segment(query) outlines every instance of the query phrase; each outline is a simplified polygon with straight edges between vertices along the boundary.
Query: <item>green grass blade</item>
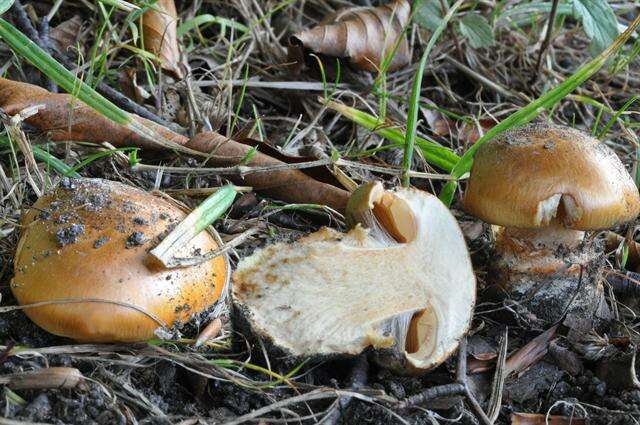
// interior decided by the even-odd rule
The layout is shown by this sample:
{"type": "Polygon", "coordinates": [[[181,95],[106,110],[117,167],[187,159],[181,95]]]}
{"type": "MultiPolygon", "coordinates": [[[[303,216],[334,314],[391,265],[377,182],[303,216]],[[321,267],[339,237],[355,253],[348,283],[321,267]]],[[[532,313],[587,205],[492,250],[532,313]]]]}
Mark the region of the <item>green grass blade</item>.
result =
{"type": "Polygon", "coordinates": [[[233,203],[237,193],[236,187],[232,185],[226,185],[219,189],[207,198],[197,207],[166,236],[150,253],[166,267],[172,267],[173,263],[172,261],[176,251],[187,243],[217,219],[221,217],[233,203]]]}
{"type": "Polygon", "coordinates": [[[84,85],[81,90],[77,90],[80,81],[64,67],[52,58],[42,49],[4,19],[0,18],[0,37],[4,39],[10,47],[39,69],[48,77],[65,90],[70,93],[77,92],[77,97],[106,117],[115,122],[121,125],[128,125],[131,120],[130,115],[121,110],[102,96],[89,86],[84,85]]]}
{"type": "Polygon", "coordinates": [[[625,103],[620,110],[616,111],[613,115],[604,126],[602,130],[598,133],[597,138],[601,140],[605,137],[615,122],[619,119],[621,115],[629,109],[640,97],[639,95],[635,95],[625,103]]]}
{"type": "MultiPolygon", "coordinates": [[[[326,106],[335,111],[359,125],[392,142],[394,147],[404,148],[405,142],[405,136],[402,132],[395,128],[388,127],[385,122],[367,113],[334,101],[327,101],[326,106]]],[[[451,150],[432,141],[419,137],[415,137],[415,144],[421,151],[426,161],[431,164],[447,172],[451,172],[453,168],[460,158],[451,150]]]]}
{"type": "Polygon", "coordinates": [[[424,71],[428,57],[436,42],[448,24],[448,23],[457,10],[462,4],[464,0],[458,0],[449,10],[436,29],[433,33],[423,53],[413,81],[408,113],[407,128],[405,135],[404,146],[404,153],[402,167],[402,183],[404,187],[408,187],[410,183],[409,170],[410,172],[417,133],[418,115],[420,104],[420,96],[424,71]]]}
{"type": "MultiPolygon", "coordinates": [[[[77,173],[68,165],[45,150],[37,146],[32,145],[31,149],[35,158],[36,159],[45,163],[49,167],[53,169],[61,175],[77,178],[82,177],[77,173]]],[[[10,147],[10,140],[6,137],[0,135],[0,146],[5,147],[10,147]]]]}
{"type": "Polygon", "coordinates": [[[178,37],[181,37],[189,31],[204,25],[217,24],[223,27],[228,27],[233,28],[240,32],[245,33],[249,31],[248,27],[231,19],[207,14],[202,14],[186,21],[178,27],[177,32],[178,37]]]}
{"type": "Polygon", "coordinates": [[[90,155],[72,168],[64,175],[71,176],[72,173],[77,175],[77,171],[83,168],[89,164],[101,158],[110,156],[118,152],[125,152],[134,150],[138,150],[138,148],[128,147],[118,148],[100,152],[90,155]]]}
{"type": "Polygon", "coordinates": [[[126,1],[122,0],[99,0],[101,4],[102,3],[111,6],[126,12],[131,12],[136,10],[140,10],[140,7],[136,5],[126,1]]]}
{"type": "MultiPolygon", "coordinates": [[[[476,151],[485,143],[504,131],[530,122],[545,110],[554,106],[579,86],[594,75],[606,62],[628,39],[640,24],[640,15],[638,15],[625,31],[606,49],[591,61],[584,65],[562,83],[521,109],[512,114],[493,128],[489,129],[462,157],[452,170],[451,174],[454,179],[458,179],[470,171],[476,151]]],[[[446,184],[439,197],[445,204],[450,205],[457,187],[457,180],[452,180],[446,184]]]]}

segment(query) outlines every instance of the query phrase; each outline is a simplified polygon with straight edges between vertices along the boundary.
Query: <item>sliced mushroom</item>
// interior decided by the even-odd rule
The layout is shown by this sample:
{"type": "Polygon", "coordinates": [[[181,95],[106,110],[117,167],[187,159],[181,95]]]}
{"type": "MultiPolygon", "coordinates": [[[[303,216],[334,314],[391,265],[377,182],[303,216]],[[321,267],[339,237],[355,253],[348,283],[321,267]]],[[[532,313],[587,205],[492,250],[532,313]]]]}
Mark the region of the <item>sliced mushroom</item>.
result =
{"type": "Polygon", "coordinates": [[[640,211],[640,196],[632,179],[614,152],[601,142],[575,129],[549,125],[531,125],[508,132],[481,146],[476,154],[464,199],[464,210],[489,223],[502,226],[497,233],[494,281],[517,299],[529,304],[539,318],[554,322],[566,313],[573,298],[581,310],[580,315],[587,317],[594,314],[602,294],[601,288],[597,288],[596,267],[587,267],[595,262],[601,250],[595,244],[584,237],[584,231],[603,229],[634,219],[640,211]]]}
{"type": "MultiPolygon", "coordinates": [[[[18,245],[14,264],[16,273],[11,286],[14,295],[34,322],[51,333],[83,341],[138,341],[152,338],[157,328],[188,320],[190,316],[211,306],[219,297],[229,275],[227,258],[223,256],[189,268],[167,270],[152,260],[148,253],[186,214],[168,201],[124,184],[100,179],[66,180],[49,194],[39,198],[23,219],[24,230],[18,245]]],[[[211,234],[202,232],[179,251],[180,256],[193,255],[194,251],[211,251],[219,246],[211,234]]]]}
{"type": "MultiPolygon", "coordinates": [[[[291,356],[312,356],[356,355],[369,347],[378,350],[378,358],[388,366],[407,372],[423,371],[442,363],[455,349],[470,325],[475,299],[475,279],[466,245],[458,224],[447,208],[435,197],[419,190],[401,189],[392,192],[383,190],[379,182],[358,190],[354,196],[359,206],[368,205],[374,212],[390,235],[407,240],[402,244],[379,236],[379,232],[358,225],[346,234],[326,228],[305,237],[292,244],[279,243],[261,250],[241,261],[233,277],[233,295],[237,309],[255,333],[291,356]]],[[[359,219],[366,213],[366,208],[359,208],[352,218],[359,219]]]]}

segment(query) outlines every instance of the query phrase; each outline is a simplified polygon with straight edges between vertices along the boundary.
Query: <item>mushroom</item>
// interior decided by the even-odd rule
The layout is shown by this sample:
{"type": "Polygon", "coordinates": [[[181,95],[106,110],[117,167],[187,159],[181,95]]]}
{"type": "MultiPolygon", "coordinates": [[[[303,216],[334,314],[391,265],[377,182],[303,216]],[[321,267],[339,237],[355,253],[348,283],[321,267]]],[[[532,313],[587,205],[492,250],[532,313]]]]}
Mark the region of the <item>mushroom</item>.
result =
{"type": "Polygon", "coordinates": [[[496,273],[490,278],[540,319],[551,322],[558,320],[569,310],[587,318],[602,306],[602,289],[597,280],[597,267],[593,267],[600,251],[597,243],[585,237],[585,231],[604,229],[634,219],[640,210],[640,198],[634,182],[615,153],[601,142],[575,129],[550,125],[530,125],[520,129],[507,132],[481,146],[476,154],[464,198],[464,210],[488,223],[501,226],[496,235],[494,266],[496,273]]]}
{"type": "Polygon", "coordinates": [[[264,339],[281,352],[294,357],[327,357],[357,355],[372,346],[380,363],[401,372],[414,373],[427,370],[440,364],[452,353],[469,328],[475,300],[475,277],[462,233],[450,211],[435,197],[422,191],[411,189],[384,190],[380,183],[370,183],[358,189],[350,200],[349,207],[352,221],[367,222],[375,226],[367,230],[358,224],[346,234],[326,227],[291,244],[278,243],[265,248],[242,260],[233,276],[233,296],[237,315],[253,334],[264,339]]]}
{"type": "MultiPolygon", "coordinates": [[[[188,320],[190,316],[209,307],[219,298],[229,276],[227,259],[223,255],[194,267],[167,270],[149,257],[147,251],[159,242],[186,214],[172,203],[133,187],[102,179],[65,179],[52,192],[39,198],[23,219],[23,230],[14,261],[15,275],[11,283],[12,292],[29,317],[42,328],[54,334],[82,341],[104,342],[145,340],[154,337],[155,329],[188,320]]],[[[203,231],[178,252],[183,255],[199,251],[209,251],[218,248],[217,236],[203,231]]]]}

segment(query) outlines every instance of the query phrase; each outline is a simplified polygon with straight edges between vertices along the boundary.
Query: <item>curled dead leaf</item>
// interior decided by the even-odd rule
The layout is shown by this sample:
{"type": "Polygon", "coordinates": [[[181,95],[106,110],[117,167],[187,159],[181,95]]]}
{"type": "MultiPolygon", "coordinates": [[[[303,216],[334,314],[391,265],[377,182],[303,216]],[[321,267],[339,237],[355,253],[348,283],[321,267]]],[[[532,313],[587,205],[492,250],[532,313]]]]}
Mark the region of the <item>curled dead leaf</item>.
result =
{"type": "Polygon", "coordinates": [[[141,19],[142,25],[142,31],[145,49],[158,56],[163,68],[177,77],[182,79],[183,73],[179,66],[180,56],[180,49],[177,37],[177,12],[174,0],[158,0],[151,8],[144,13],[141,19]]]}
{"type": "Polygon", "coordinates": [[[346,58],[357,68],[373,72],[377,72],[388,55],[394,54],[387,70],[394,71],[409,63],[411,59],[408,43],[404,34],[404,28],[409,20],[411,9],[410,3],[406,0],[397,0],[378,7],[365,7],[344,9],[324,20],[322,24],[314,28],[294,34],[290,40],[290,57],[300,57],[299,51],[301,47],[317,53],[333,57],[346,58]]]}
{"type": "MultiPolygon", "coordinates": [[[[39,112],[25,121],[42,132],[47,132],[52,141],[78,141],[98,143],[107,142],[116,147],[138,147],[152,149],[159,147],[124,127],[116,124],[68,94],[55,94],[36,86],[0,78],[0,108],[10,115],[14,115],[27,108],[39,105],[39,112]]],[[[317,180],[299,169],[283,169],[276,171],[253,173],[244,175],[230,174],[229,178],[238,184],[248,185],[273,197],[288,202],[322,204],[339,211],[344,209],[349,195],[347,191],[317,180]]],[[[207,154],[215,151],[208,161],[209,165],[220,167],[234,166],[247,157],[252,147],[212,132],[199,134],[191,140],[164,127],[139,117],[134,118],[152,127],[165,138],[173,142],[207,154]]],[[[281,166],[287,163],[257,150],[245,165],[249,167],[281,166]]]]}

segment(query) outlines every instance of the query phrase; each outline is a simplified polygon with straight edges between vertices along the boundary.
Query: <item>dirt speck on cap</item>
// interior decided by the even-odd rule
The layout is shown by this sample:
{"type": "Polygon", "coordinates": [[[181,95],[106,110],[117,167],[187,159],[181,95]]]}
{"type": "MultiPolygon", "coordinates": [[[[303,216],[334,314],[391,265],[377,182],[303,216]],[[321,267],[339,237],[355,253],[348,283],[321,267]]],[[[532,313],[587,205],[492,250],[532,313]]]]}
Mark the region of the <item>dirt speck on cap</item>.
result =
{"type": "Polygon", "coordinates": [[[125,243],[126,248],[129,249],[138,246],[143,245],[145,241],[145,236],[143,232],[137,231],[131,234],[127,239],[125,243]]]}
{"type": "Polygon", "coordinates": [[[137,225],[147,225],[148,223],[148,221],[142,217],[137,216],[132,219],[132,221],[137,225]]]}
{"type": "Polygon", "coordinates": [[[69,226],[61,228],[56,231],[56,239],[60,247],[63,247],[67,245],[76,243],[80,235],[84,234],[85,228],[83,224],[72,224],[69,226]]]}
{"type": "Polygon", "coordinates": [[[63,177],[60,182],[59,186],[63,189],[70,190],[75,190],[77,186],[76,187],[75,181],[74,179],[67,177],[63,177]]]}
{"type": "Polygon", "coordinates": [[[128,213],[132,213],[137,212],[138,209],[135,204],[131,201],[124,201],[123,203],[122,210],[123,212],[128,213]]]}
{"type": "Polygon", "coordinates": [[[95,249],[97,249],[101,247],[107,242],[109,241],[109,237],[105,236],[103,236],[99,238],[94,242],[93,247],[95,249]]]}

